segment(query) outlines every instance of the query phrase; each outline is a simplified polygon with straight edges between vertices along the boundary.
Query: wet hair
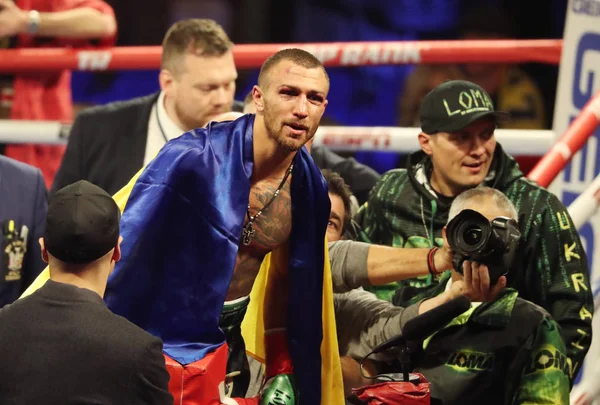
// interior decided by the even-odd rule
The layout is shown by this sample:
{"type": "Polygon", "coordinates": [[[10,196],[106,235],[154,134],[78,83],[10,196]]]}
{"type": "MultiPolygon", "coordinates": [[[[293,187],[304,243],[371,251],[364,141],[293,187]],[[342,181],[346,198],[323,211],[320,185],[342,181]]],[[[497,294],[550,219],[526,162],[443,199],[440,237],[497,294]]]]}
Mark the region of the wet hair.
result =
{"type": "Polygon", "coordinates": [[[288,48],[279,51],[268,58],[262,65],[258,78],[258,82],[259,86],[264,87],[267,83],[267,77],[270,70],[282,61],[290,61],[298,65],[308,69],[316,68],[320,68],[323,72],[326,78],[328,85],[329,83],[329,77],[323,65],[318,58],[317,58],[312,54],[304,50],[296,48],[288,48]]]}

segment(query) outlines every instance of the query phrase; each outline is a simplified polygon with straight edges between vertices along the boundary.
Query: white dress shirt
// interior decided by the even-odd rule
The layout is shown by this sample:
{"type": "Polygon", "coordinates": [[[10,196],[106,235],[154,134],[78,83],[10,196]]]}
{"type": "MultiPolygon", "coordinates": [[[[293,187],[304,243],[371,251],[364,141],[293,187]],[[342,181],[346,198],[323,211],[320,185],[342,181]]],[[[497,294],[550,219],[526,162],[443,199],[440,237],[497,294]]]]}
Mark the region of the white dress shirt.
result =
{"type": "Polygon", "coordinates": [[[177,125],[168,115],[164,106],[164,94],[162,91],[153,107],[149,118],[147,138],[144,159],[144,166],[148,164],[157,154],[162,147],[166,142],[178,137],[186,132],[177,125]]]}

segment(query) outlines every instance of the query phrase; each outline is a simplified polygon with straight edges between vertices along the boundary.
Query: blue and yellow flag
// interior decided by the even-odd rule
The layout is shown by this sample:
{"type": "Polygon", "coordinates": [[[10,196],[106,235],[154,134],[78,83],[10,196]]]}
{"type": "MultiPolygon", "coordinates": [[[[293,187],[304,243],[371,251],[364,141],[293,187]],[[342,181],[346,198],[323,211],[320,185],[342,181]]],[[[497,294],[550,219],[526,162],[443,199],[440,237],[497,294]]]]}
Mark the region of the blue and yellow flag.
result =
{"type": "MultiPolygon", "coordinates": [[[[110,309],[163,340],[165,353],[183,364],[195,362],[225,342],[225,338],[218,326],[219,317],[232,275],[248,202],[253,164],[253,115],[246,115],[233,122],[213,123],[208,128],[191,131],[168,143],[151,163],[114,197],[124,210],[121,223],[122,257],[109,279],[105,299],[110,309]]],[[[292,233],[290,237],[288,267],[290,282],[289,301],[287,314],[289,345],[302,405],[343,403],[342,384],[333,318],[324,321],[322,314],[333,311],[330,276],[324,241],[330,206],[326,183],[306,150],[302,149],[295,157],[291,187],[292,203],[292,233]],[[329,350],[322,356],[322,346],[329,350]]],[[[264,288],[253,291],[254,299],[247,316],[254,319],[261,316],[264,288]]],[[[45,271],[28,291],[39,287],[47,276],[45,271]]],[[[256,342],[247,333],[246,338],[256,342]]]]}
{"type": "MultiPolygon", "coordinates": [[[[327,242],[325,242],[325,256],[326,264],[323,275],[323,306],[322,310],[323,336],[321,347],[322,372],[321,377],[322,395],[321,404],[341,405],[345,404],[343,389],[343,382],[337,337],[333,299],[333,287],[328,255],[327,242]]],[[[263,364],[265,363],[264,326],[263,316],[264,310],[263,299],[271,266],[271,255],[269,254],[265,257],[250,296],[250,303],[242,324],[242,332],[248,353],[263,364]]]]}

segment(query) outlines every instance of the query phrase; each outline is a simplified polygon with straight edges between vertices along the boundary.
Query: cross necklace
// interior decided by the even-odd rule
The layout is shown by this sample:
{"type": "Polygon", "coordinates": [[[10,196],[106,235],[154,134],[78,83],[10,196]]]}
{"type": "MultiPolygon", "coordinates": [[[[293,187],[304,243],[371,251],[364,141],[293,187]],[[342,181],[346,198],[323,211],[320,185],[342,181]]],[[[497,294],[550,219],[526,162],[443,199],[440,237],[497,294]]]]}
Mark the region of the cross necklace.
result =
{"type": "Polygon", "coordinates": [[[275,199],[279,194],[285,183],[292,172],[293,168],[293,162],[289,167],[284,177],[276,190],[271,198],[264,206],[261,210],[260,210],[253,216],[250,215],[250,203],[247,208],[247,213],[248,221],[243,228],[242,235],[242,243],[247,247],[251,242],[252,238],[254,238],[256,232],[254,229],[254,223],[263,212],[275,199]]]}

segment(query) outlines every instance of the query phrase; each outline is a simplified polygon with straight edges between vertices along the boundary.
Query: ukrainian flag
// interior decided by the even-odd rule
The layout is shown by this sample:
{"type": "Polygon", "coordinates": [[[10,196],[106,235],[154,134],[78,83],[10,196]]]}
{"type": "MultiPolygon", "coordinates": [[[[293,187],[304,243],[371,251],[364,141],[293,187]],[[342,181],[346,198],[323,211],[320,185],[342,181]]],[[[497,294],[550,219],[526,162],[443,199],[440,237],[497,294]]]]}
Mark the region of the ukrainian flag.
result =
{"type": "MultiPolygon", "coordinates": [[[[129,184],[114,196],[124,213],[121,222],[122,258],[109,278],[105,299],[110,309],[163,340],[165,353],[182,364],[188,364],[198,360],[225,342],[224,335],[218,327],[218,320],[233,271],[248,201],[253,164],[252,131],[255,116],[246,115],[233,122],[210,124],[208,128],[191,131],[165,145],[154,160],[131,180],[129,184]]],[[[288,267],[290,283],[289,301],[287,310],[289,345],[302,405],[344,404],[342,381],[333,311],[333,299],[329,262],[324,238],[330,207],[326,183],[306,150],[302,149],[295,157],[291,188],[292,202],[292,233],[290,237],[288,267]]],[[[244,334],[248,350],[258,358],[264,358],[264,329],[262,323],[263,299],[271,259],[266,256],[252,295],[244,326],[244,334]]],[[[49,277],[46,269],[24,295],[40,287],[49,277]]]]}

